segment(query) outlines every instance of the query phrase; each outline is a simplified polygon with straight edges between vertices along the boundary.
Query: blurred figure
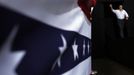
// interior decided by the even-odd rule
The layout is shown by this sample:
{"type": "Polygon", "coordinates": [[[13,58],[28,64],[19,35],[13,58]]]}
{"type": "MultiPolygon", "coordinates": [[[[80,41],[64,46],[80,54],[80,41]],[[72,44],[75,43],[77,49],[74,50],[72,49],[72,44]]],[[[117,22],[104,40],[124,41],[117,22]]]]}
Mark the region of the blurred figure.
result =
{"type": "Polygon", "coordinates": [[[120,31],[120,37],[123,38],[125,37],[124,30],[125,28],[126,30],[125,26],[126,28],[125,24],[125,21],[128,20],[129,16],[127,12],[123,9],[123,5],[119,5],[119,8],[115,10],[115,8],[114,10],[111,3],[110,6],[110,7],[113,13],[115,13],[115,14],[117,17],[117,21],[120,31]]]}

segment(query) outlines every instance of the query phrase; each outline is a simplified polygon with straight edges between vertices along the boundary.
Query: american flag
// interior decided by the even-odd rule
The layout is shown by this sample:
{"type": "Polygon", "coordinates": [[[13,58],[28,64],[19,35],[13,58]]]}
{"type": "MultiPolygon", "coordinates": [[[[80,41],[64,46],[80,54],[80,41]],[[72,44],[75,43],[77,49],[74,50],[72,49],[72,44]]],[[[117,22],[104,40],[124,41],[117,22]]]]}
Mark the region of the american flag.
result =
{"type": "Polygon", "coordinates": [[[78,5],[76,0],[0,0],[0,54],[0,75],[89,75],[91,72],[91,25],[90,21],[87,21],[87,19],[81,9],[78,5]]]}

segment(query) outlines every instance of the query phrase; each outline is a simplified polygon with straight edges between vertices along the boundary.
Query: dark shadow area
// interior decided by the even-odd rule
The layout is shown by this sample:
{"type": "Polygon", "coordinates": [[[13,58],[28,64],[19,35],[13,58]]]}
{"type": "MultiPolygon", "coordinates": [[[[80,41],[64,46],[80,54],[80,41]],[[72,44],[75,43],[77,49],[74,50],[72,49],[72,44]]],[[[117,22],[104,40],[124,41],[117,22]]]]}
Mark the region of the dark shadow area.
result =
{"type": "MultiPolygon", "coordinates": [[[[134,58],[133,60],[134,54],[134,21],[134,8],[133,1],[127,0],[98,0],[95,8],[93,12],[92,31],[92,49],[93,63],[95,63],[94,60],[99,59],[106,58],[123,65],[134,70],[134,58]],[[113,8],[115,9],[117,8],[119,4],[123,4],[124,8],[128,13],[130,17],[129,16],[129,20],[126,23],[125,36],[127,36],[123,39],[120,38],[119,34],[119,30],[117,24],[117,20],[116,15],[112,13],[110,9],[109,4],[113,4],[113,8]]],[[[104,75],[110,75],[108,74],[101,74],[104,75]]],[[[94,68],[97,65],[93,65],[94,68]]]]}
{"type": "Polygon", "coordinates": [[[106,59],[103,58],[101,59],[97,59],[93,61],[94,63],[93,64],[96,71],[97,69],[98,74],[97,72],[97,75],[134,75],[134,71],[131,69],[115,61],[108,59],[104,58],[106,59]]]}
{"type": "Polygon", "coordinates": [[[108,55],[107,56],[116,61],[118,61],[118,62],[127,66],[134,69],[134,63],[133,65],[134,61],[134,58],[133,60],[134,54],[134,38],[124,38],[126,39],[113,40],[109,41],[108,48],[108,53],[107,51],[108,55]]]}

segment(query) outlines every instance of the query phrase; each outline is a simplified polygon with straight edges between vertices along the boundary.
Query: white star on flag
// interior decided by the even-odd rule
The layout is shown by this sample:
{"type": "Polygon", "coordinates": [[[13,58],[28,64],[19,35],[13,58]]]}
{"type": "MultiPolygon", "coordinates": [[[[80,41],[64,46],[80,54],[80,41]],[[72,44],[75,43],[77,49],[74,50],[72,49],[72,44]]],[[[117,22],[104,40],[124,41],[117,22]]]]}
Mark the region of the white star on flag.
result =
{"type": "Polygon", "coordinates": [[[88,54],[90,51],[90,47],[89,42],[87,48],[88,46],[88,54]]]}
{"type": "Polygon", "coordinates": [[[61,65],[61,57],[64,52],[65,51],[67,47],[67,43],[65,38],[62,34],[61,37],[63,42],[63,46],[59,47],[60,55],[57,61],[59,68],[61,65]]]}
{"type": "Polygon", "coordinates": [[[6,41],[3,45],[1,49],[0,56],[0,75],[18,75],[15,73],[15,69],[19,63],[20,59],[21,60],[25,53],[24,51],[11,52],[11,50],[12,42],[17,32],[18,28],[17,26],[15,27],[14,27],[11,33],[6,41]]]}
{"type": "Polygon", "coordinates": [[[76,41],[75,40],[73,45],[72,45],[74,56],[74,60],[76,60],[76,58],[79,58],[78,51],[77,52],[78,48],[78,45],[76,45],[76,41]]]}
{"type": "Polygon", "coordinates": [[[83,55],[85,55],[85,47],[86,49],[85,40],[83,43],[83,55]]]}

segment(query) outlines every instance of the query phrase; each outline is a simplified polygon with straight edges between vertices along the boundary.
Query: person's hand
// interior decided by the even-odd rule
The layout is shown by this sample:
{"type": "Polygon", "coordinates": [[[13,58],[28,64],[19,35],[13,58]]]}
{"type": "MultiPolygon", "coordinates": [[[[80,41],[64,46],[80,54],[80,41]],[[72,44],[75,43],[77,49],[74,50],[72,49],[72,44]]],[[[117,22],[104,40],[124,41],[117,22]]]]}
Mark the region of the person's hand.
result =
{"type": "Polygon", "coordinates": [[[112,8],[112,4],[108,5],[112,8]]]}
{"type": "Polygon", "coordinates": [[[90,21],[92,21],[92,17],[90,17],[90,21]]]}
{"type": "Polygon", "coordinates": [[[128,20],[128,17],[124,18],[127,20],[128,20]]]}

